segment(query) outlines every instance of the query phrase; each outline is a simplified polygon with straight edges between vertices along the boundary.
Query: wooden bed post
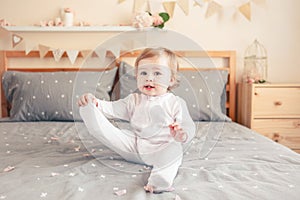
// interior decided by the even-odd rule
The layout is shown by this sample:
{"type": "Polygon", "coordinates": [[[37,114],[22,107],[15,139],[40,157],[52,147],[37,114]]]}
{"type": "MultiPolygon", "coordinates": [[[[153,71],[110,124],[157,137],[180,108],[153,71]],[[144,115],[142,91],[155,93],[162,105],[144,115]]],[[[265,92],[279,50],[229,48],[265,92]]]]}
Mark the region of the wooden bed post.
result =
{"type": "Polygon", "coordinates": [[[230,99],[229,104],[230,102],[229,108],[230,106],[229,114],[231,117],[232,121],[236,121],[236,109],[237,111],[236,100],[237,96],[236,95],[236,76],[235,72],[236,66],[236,52],[234,51],[230,51],[229,64],[230,68],[230,72],[229,83],[230,91],[231,91],[228,98],[230,99]]]}
{"type": "Polygon", "coordinates": [[[6,117],[8,116],[7,109],[7,103],[4,95],[4,91],[2,85],[2,77],[3,73],[7,70],[7,63],[6,52],[4,51],[0,51],[0,78],[1,76],[0,85],[0,90],[1,88],[0,97],[0,103],[1,107],[0,112],[0,117],[6,117]]]}

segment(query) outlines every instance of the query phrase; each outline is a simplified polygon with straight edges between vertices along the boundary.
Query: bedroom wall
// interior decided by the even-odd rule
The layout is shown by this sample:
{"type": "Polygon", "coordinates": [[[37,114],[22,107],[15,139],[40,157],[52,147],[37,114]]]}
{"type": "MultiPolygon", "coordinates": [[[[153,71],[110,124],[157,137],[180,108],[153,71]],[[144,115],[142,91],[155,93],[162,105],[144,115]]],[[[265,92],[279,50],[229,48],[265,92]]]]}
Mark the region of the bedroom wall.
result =
{"type": "MultiPolygon", "coordinates": [[[[257,38],[260,42],[264,44],[268,52],[269,74],[269,81],[274,82],[299,82],[300,66],[300,13],[298,10],[300,7],[300,0],[289,0],[285,1],[277,0],[251,0],[251,14],[252,18],[250,22],[233,7],[248,1],[244,0],[222,0],[216,1],[223,5],[223,11],[208,18],[205,17],[206,11],[206,3],[202,7],[193,5],[195,1],[190,0],[190,11],[189,15],[185,15],[178,5],[176,4],[174,16],[166,25],[166,29],[172,30],[191,38],[206,50],[237,50],[237,80],[240,80],[243,68],[243,58],[245,49],[257,38]]],[[[52,19],[59,15],[61,8],[69,7],[75,10],[77,21],[82,20],[90,23],[93,25],[112,25],[129,24],[131,21],[133,4],[134,0],[126,0],[122,3],[118,5],[118,0],[51,0],[46,1],[34,0],[18,1],[20,0],[1,0],[0,13],[0,19],[3,18],[12,24],[19,25],[30,25],[37,24],[42,20],[52,19]]],[[[75,36],[69,33],[19,33],[26,38],[39,40],[39,42],[50,46],[63,45],[70,48],[75,47],[89,48],[94,46],[104,38],[109,37],[116,33],[99,34],[97,33],[79,33],[75,36]],[[77,37],[83,38],[84,35],[85,40],[78,40],[77,37]]]]}

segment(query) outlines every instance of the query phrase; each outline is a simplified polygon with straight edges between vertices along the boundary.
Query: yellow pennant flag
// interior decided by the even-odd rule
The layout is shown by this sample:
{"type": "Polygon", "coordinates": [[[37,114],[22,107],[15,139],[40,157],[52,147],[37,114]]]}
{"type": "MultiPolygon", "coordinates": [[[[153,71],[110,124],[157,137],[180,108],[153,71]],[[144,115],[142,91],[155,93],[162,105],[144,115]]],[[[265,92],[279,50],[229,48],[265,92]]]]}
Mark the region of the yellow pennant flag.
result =
{"type": "Polygon", "coordinates": [[[251,6],[249,1],[248,3],[246,3],[239,7],[239,10],[243,15],[245,17],[250,21],[251,21],[251,6]]]}
{"type": "Polygon", "coordinates": [[[172,17],[173,17],[175,6],[176,2],[163,2],[163,6],[166,12],[172,17]]]}
{"type": "Polygon", "coordinates": [[[177,3],[179,6],[187,16],[189,13],[189,0],[177,0],[177,3]]]}
{"type": "Polygon", "coordinates": [[[222,7],[221,5],[214,1],[213,1],[209,3],[206,13],[205,17],[207,18],[210,17],[219,11],[222,7]]]}
{"type": "Polygon", "coordinates": [[[126,0],[118,0],[118,2],[119,4],[125,1],[126,0]]]}

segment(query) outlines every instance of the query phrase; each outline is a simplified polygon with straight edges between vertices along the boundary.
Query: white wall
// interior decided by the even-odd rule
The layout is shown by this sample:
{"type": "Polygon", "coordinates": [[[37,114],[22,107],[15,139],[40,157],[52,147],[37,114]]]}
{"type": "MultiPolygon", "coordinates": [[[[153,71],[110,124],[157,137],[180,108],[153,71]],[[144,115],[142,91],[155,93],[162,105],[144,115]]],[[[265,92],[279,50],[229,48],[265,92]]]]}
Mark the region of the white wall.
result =
{"type": "MultiPolygon", "coordinates": [[[[187,17],[176,4],[174,17],[166,24],[166,29],[172,30],[187,36],[192,39],[207,50],[237,50],[237,78],[239,81],[243,67],[243,57],[245,49],[257,38],[266,48],[268,52],[269,64],[269,81],[274,82],[300,82],[299,78],[300,72],[300,32],[300,0],[251,0],[252,12],[252,20],[250,22],[235,10],[234,6],[247,1],[245,0],[219,0],[218,2],[225,7],[220,15],[215,15],[209,18],[205,18],[206,7],[193,6],[193,0],[190,0],[190,12],[187,17]]],[[[107,24],[112,25],[129,24],[131,20],[132,14],[131,15],[134,0],[127,0],[119,5],[117,0],[52,0],[47,1],[35,0],[28,0],[24,1],[14,0],[0,0],[0,17],[15,25],[30,25],[37,24],[41,20],[53,19],[58,16],[61,8],[70,7],[76,11],[76,20],[83,20],[94,25],[103,25],[107,24]]],[[[49,45],[58,45],[57,41],[68,43],[67,46],[74,47],[74,40],[68,40],[66,35],[62,36],[58,34],[50,35],[45,34],[38,37],[27,32],[26,38],[32,39],[36,38],[49,45]]],[[[84,41],[75,41],[84,47],[84,45],[91,46],[96,41],[99,36],[95,34],[84,41]]]]}

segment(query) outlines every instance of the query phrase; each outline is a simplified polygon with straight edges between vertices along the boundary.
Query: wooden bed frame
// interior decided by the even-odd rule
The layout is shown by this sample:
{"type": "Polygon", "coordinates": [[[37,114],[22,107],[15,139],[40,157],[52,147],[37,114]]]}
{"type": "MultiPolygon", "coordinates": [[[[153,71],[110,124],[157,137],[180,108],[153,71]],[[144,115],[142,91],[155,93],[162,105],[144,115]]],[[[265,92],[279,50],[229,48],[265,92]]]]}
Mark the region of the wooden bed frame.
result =
{"type": "MultiPolygon", "coordinates": [[[[220,69],[224,70],[224,69],[228,70],[229,75],[228,80],[226,87],[227,95],[227,100],[226,104],[227,114],[233,121],[236,121],[236,83],[235,78],[236,56],[236,51],[176,51],[176,53],[179,57],[190,58],[194,57],[209,58],[219,58],[228,60],[228,66],[223,66],[220,68],[202,68],[199,70],[209,70],[213,69],[216,70],[220,69]]],[[[33,72],[66,71],[74,71],[83,70],[78,67],[68,68],[18,68],[9,66],[9,59],[14,58],[39,58],[40,56],[38,51],[33,51],[26,55],[24,51],[0,51],[0,74],[1,78],[4,72],[9,70],[33,72]]],[[[8,117],[8,104],[5,98],[2,86],[2,82],[0,82],[1,92],[1,96],[0,101],[1,105],[0,116],[4,117],[8,117]]],[[[127,52],[121,53],[119,58],[116,61],[117,64],[125,58],[130,57],[135,58],[139,53],[139,51],[135,51],[133,52],[127,52]]],[[[92,68],[94,69],[84,69],[88,71],[105,70],[103,69],[98,69],[92,68]]],[[[45,57],[53,57],[53,53],[48,52],[45,57]]],[[[64,57],[68,56],[65,53],[63,56],[64,57]]]]}

